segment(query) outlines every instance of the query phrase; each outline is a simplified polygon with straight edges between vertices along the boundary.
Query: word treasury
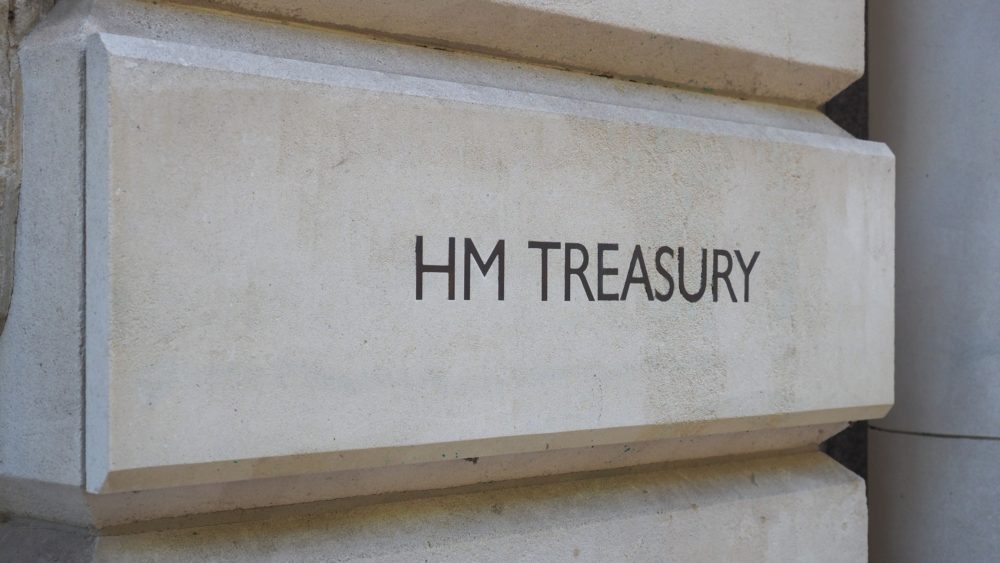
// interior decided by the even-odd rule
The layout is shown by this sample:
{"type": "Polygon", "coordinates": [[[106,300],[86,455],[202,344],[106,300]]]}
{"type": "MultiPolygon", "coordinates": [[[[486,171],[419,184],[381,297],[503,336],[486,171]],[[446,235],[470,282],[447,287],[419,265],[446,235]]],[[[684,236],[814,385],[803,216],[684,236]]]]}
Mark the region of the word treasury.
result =
{"type": "MultiPolygon", "coordinates": [[[[645,255],[641,244],[623,252],[617,243],[599,243],[591,247],[576,242],[528,241],[524,250],[533,254],[538,266],[538,296],[542,302],[551,299],[598,301],[625,301],[629,299],[666,302],[676,297],[693,303],[701,300],[743,302],[750,302],[750,277],[761,251],[754,251],[748,258],[739,250],[733,250],[660,246],[647,249],[645,255]],[[607,266],[621,259],[620,251],[629,256],[627,269],[607,266]],[[550,276],[550,263],[560,275],[550,276]],[[560,260],[562,267],[556,268],[560,260]]],[[[488,253],[483,253],[470,238],[465,238],[462,247],[458,252],[462,253],[463,300],[471,300],[473,264],[484,278],[494,271],[497,286],[496,299],[504,301],[508,244],[502,239],[496,242],[488,253]]],[[[424,277],[436,274],[448,276],[447,300],[456,300],[456,281],[458,266],[455,236],[447,239],[447,263],[428,263],[425,259],[424,237],[417,235],[415,250],[415,287],[417,300],[424,300],[424,277]]]]}

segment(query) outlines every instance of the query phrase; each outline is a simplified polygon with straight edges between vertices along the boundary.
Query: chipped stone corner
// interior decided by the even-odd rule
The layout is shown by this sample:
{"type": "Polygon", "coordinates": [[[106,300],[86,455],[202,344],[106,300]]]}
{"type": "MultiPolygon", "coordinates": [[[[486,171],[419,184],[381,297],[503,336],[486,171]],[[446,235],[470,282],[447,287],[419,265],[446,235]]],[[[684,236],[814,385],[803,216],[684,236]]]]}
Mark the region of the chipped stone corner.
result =
{"type": "Polygon", "coordinates": [[[0,58],[0,333],[5,325],[11,301],[13,286],[14,251],[20,184],[20,163],[21,159],[19,85],[19,70],[16,54],[20,42],[40,19],[54,4],[55,0],[3,0],[5,14],[0,19],[0,36],[3,40],[3,52],[0,58]]]}

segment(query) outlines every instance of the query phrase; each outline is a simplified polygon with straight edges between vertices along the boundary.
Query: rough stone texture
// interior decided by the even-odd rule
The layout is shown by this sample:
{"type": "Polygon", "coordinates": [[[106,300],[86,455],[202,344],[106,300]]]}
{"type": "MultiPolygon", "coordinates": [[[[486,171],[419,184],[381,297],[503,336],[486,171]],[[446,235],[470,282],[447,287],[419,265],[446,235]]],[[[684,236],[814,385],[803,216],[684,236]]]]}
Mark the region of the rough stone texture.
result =
{"type": "MultiPolygon", "coordinates": [[[[50,480],[33,479],[8,475],[3,475],[0,479],[0,515],[14,516],[40,519],[80,527],[93,527],[94,520],[87,502],[87,497],[80,483],[72,484],[57,483],[50,480]]],[[[83,481],[80,476],[77,481],[83,481]]]]}
{"type": "Polygon", "coordinates": [[[47,522],[17,519],[6,521],[0,521],[0,560],[12,562],[53,563],[81,563],[93,560],[96,538],[85,529],[73,528],[47,522]]]}
{"type": "Polygon", "coordinates": [[[20,183],[19,178],[19,133],[20,129],[17,125],[15,96],[17,91],[14,85],[16,62],[16,52],[10,46],[11,23],[8,17],[0,17],[0,37],[3,41],[3,52],[0,61],[0,334],[5,324],[9,308],[13,279],[13,261],[14,241],[20,183]]]}
{"type": "Polygon", "coordinates": [[[360,2],[355,0],[189,0],[191,4],[226,8],[285,19],[356,29],[436,45],[443,45],[584,70],[595,74],[681,85],[739,96],[789,100],[817,107],[862,74],[864,0],[760,0],[734,3],[727,0],[631,0],[627,2],[582,2],[539,0],[457,0],[360,2]]]}
{"type": "Polygon", "coordinates": [[[0,338],[0,459],[0,476],[75,485],[82,483],[82,431],[83,205],[82,104],[81,90],[82,62],[78,45],[82,38],[68,33],[41,50],[28,38],[18,52],[23,92],[23,154],[19,208],[14,255],[14,288],[8,320],[0,338]]]}
{"type": "Polygon", "coordinates": [[[346,561],[355,560],[378,561],[784,561],[857,562],[866,561],[864,482],[821,454],[808,454],[640,472],[624,475],[364,507],[329,515],[98,538],[96,558],[103,561],[131,561],[153,559],[160,561],[346,561]]]}
{"type": "Polygon", "coordinates": [[[865,561],[865,514],[863,482],[819,453],[798,454],[673,466],[650,466],[598,476],[579,476],[556,482],[367,505],[320,513],[261,513],[239,523],[213,524],[195,520],[138,524],[96,537],[83,530],[23,519],[0,523],[0,559],[15,561],[308,561],[353,560],[400,561],[426,560],[443,561],[577,560],[684,561],[753,560],[865,561]],[[705,541],[706,530],[712,530],[712,541],[705,541]]]}
{"type": "MultiPolygon", "coordinates": [[[[87,424],[88,489],[99,492],[309,472],[311,467],[358,468],[767,427],[828,422],[879,415],[891,400],[892,157],[879,145],[555,98],[106,35],[93,42],[87,61],[87,424]],[[531,239],[642,244],[648,255],[659,244],[737,248],[765,253],[750,303],[658,303],[640,293],[627,306],[560,301],[562,257],[550,259],[553,301],[539,302],[539,255],[526,247],[531,239]],[[442,274],[428,278],[425,301],[414,300],[413,245],[417,234],[426,236],[428,262],[440,263],[447,236],[471,236],[480,244],[508,239],[506,299],[498,304],[494,282],[477,280],[472,301],[446,301],[442,274]],[[232,121],[230,115],[253,115],[253,121],[232,121]]],[[[608,258],[624,275],[627,258],[608,258]]]]}
{"type": "Polygon", "coordinates": [[[20,148],[19,67],[16,54],[20,41],[40,18],[53,4],[54,0],[7,0],[0,5],[6,8],[0,15],[0,37],[2,53],[0,53],[0,333],[2,333],[8,315],[13,285],[14,245],[20,186],[20,148]]]}

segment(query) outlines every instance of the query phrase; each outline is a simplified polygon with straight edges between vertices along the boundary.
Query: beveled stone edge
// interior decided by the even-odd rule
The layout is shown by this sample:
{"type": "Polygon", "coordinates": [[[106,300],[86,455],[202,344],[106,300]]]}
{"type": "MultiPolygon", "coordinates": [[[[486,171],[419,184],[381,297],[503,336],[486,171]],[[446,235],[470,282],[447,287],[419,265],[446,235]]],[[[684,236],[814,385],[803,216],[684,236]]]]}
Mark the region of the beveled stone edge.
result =
{"type": "Polygon", "coordinates": [[[572,98],[554,95],[389,72],[256,54],[98,31],[88,38],[88,51],[100,49],[109,57],[141,60],[292,81],[424,97],[543,113],[577,116],[625,123],[650,125],[702,132],[720,132],[733,137],[796,144],[823,149],[892,158],[894,153],[884,143],[809,131],[674,113],[667,111],[572,98]]]}
{"type": "Polygon", "coordinates": [[[296,513],[319,513],[349,507],[460,492],[508,488],[527,483],[546,483],[643,470],[660,466],[679,466],[720,463],[729,460],[778,456],[798,452],[815,452],[817,445],[843,429],[844,422],[696,437],[687,437],[521,454],[491,456],[371,469],[349,470],[145,490],[93,494],[79,487],[0,475],[0,506],[10,517],[46,520],[115,533],[133,533],[138,530],[179,527],[261,519],[296,513]]]}
{"type": "MultiPolygon", "coordinates": [[[[102,336],[107,314],[94,305],[107,303],[105,278],[110,275],[102,236],[87,237],[87,430],[86,434],[87,490],[96,493],[183,486],[374,467],[476,457],[543,451],[547,447],[568,448],[835,422],[881,417],[888,409],[887,403],[791,413],[622,428],[591,429],[531,436],[507,436],[446,443],[399,446],[152,467],[114,467],[108,434],[109,390],[106,336],[102,336]]],[[[147,60],[252,75],[422,96],[451,98],[456,101],[540,111],[711,132],[781,143],[791,143],[856,154],[872,155],[892,161],[892,154],[884,144],[821,134],[718,120],[476,85],[459,84],[458,93],[453,82],[279,58],[97,32],[89,37],[87,49],[87,229],[93,235],[104,231],[107,209],[107,135],[108,74],[112,58],[147,60]]]]}
{"type": "Polygon", "coordinates": [[[183,487],[271,478],[313,475],[344,471],[371,470],[431,463],[450,460],[466,460],[486,457],[534,454],[562,450],[622,445],[637,442],[708,439],[716,436],[767,431],[789,430],[800,427],[834,424],[883,417],[891,406],[887,404],[870,405],[758,416],[619,428],[582,430],[560,433],[497,437],[462,441],[384,447],[199,463],[145,467],[109,468],[104,475],[88,471],[88,492],[100,494],[183,487]]]}
{"type": "Polygon", "coordinates": [[[491,47],[478,38],[473,22],[461,18],[445,21],[431,33],[408,24],[414,9],[425,9],[425,4],[403,2],[380,3],[371,16],[358,15],[357,10],[331,5],[308,9],[278,0],[258,0],[249,4],[236,0],[167,0],[172,4],[190,8],[341,30],[412,44],[470,52],[606,77],[713,93],[743,99],[752,99],[813,108],[820,106],[862,76],[864,72],[863,52],[856,53],[854,65],[820,64],[814,61],[787,59],[768,53],[676,35],[658,34],[648,30],[627,28],[610,22],[604,22],[492,0],[475,0],[471,11],[492,10],[523,17],[551,19],[548,28],[573,29],[579,37],[578,44],[555,50],[510,36],[491,47]],[[755,68],[756,74],[739,78],[730,76],[714,78],[699,76],[703,61],[725,59],[732,68],[755,68]],[[691,59],[682,72],[651,68],[648,62],[663,59],[658,53],[665,50],[684,54],[671,59],[691,59]],[[593,37],[612,38],[619,47],[606,56],[601,49],[594,50],[590,42],[593,37]],[[647,62],[622,69],[620,61],[630,59],[647,62]],[[762,80],[758,74],[772,75],[770,80],[762,80]]]}

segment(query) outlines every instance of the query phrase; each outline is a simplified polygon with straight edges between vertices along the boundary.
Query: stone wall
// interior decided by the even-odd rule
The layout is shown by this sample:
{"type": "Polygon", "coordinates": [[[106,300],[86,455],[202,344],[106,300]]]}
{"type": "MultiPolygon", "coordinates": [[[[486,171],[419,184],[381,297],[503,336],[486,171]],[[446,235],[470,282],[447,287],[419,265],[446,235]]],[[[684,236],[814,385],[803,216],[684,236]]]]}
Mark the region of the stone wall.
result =
{"type": "Polygon", "coordinates": [[[864,482],[818,450],[850,422],[884,415],[893,401],[894,159],[885,146],[853,137],[824,116],[818,106],[862,74],[863,2],[765,0],[756,5],[697,0],[620,2],[615,10],[575,3],[485,0],[415,3],[61,0],[21,45],[23,171],[13,299],[0,347],[0,507],[13,518],[0,529],[0,548],[17,555],[77,545],[84,559],[397,559],[417,555],[432,559],[789,559],[806,552],[828,561],[862,561],[867,549],[864,482]]]}
{"type": "Polygon", "coordinates": [[[19,65],[16,54],[20,41],[30,30],[41,16],[51,7],[55,0],[6,0],[6,17],[0,21],[0,36],[3,40],[3,53],[0,62],[0,333],[5,326],[10,302],[13,280],[13,255],[20,183],[20,119],[18,95],[19,89],[19,65]]]}

